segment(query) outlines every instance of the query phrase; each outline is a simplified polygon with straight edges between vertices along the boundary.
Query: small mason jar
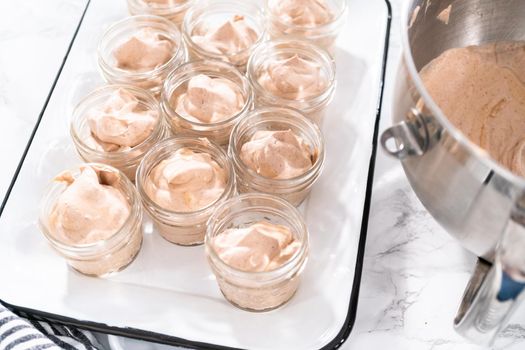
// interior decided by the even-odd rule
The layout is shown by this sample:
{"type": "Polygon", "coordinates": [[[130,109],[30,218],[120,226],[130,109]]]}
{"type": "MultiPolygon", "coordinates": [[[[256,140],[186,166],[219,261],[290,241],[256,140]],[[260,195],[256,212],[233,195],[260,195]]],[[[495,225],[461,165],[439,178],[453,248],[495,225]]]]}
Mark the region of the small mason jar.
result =
{"type": "Polygon", "coordinates": [[[117,181],[110,185],[119,190],[127,201],[130,209],[130,214],[122,226],[111,236],[105,239],[91,243],[83,244],[70,244],[60,241],[50,229],[49,219],[60,197],[67,187],[65,183],[55,181],[49,185],[42,200],[39,218],[39,225],[40,229],[53,248],[64,257],[69,265],[80,273],[91,276],[102,276],[122,270],[130,264],[139,253],[143,241],[142,226],[143,213],[139,196],[134,186],[125,175],[118,170],[105,164],[87,163],[69,170],[74,178],[79,176],[82,168],[91,167],[97,170],[114,174],[117,181]]]}
{"type": "Polygon", "coordinates": [[[208,221],[205,244],[207,258],[222,293],[229,302],[242,309],[249,311],[268,311],[279,307],[291,299],[299,286],[301,274],[306,264],[309,250],[309,241],[307,228],[298,210],[285,201],[277,197],[265,194],[250,193],[234,197],[218,206],[208,221]],[[274,224],[287,226],[291,230],[294,237],[300,244],[298,251],[285,263],[274,270],[259,272],[251,272],[239,270],[228,265],[220,258],[215,250],[213,242],[214,238],[225,230],[246,227],[261,221],[265,221],[274,224]]]}
{"type": "Polygon", "coordinates": [[[171,73],[166,80],[164,84],[161,96],[161,110],[171,128],[173,134],[176,135],[182,133],[198,137],[205,137],[217,143],[222,146],[227,146],[230,138],[231,132],[235,123],[248,113],[252,109],[253,103],[253,93],[251,85],[245,76],[241,73],[232,65],[225,62],[213,60],[201,60],[184,64],[171,73]],[[188,83],[190,79],[201,74],[214,78],[221,78],[232,82],[238,89],[244,100],[244,105],[236,114],[217,122],[208,123],[192,120],[176,112],[176,98],[187,91],[188,83]]]}
{"type": "Polygon", "coordinates": [[[323,24],[316,26],[294,24],[289,15],[278,12],[278,6],[282,0],[266,0],[267,29],[270,37],[276,39],[288,36],[296,38],[310,41],[325,49],[333,56],[335,52],[335,46],[336,40],[346,20],[348,11],[348,0],[326,0],[326,3],[332,15],[331,20],[323,24]]]}
{"type": "Polygon", "coordinates": [[[165,140],[157,145],[145,156],[138,169],[136,185],[145,209],[149,214],[161,236],[168,241],[179,245],[186,246],[198,245],[203,243],[206,230],[206,223],[215,208],[234,194],[235,190],[235,179],[231,163],[225,151],[218,145],[206,139],[198,139],[191,137],[177,137],[165,140]],[[196,153],[207,153],[226,173],[227,182],[224,190],[220,197],[213,202],[204,207],[192,212],[175,212],[162,207],[149,196],[146,190],[146,184],[154,168],[164,160],[169,158],[180,148],[187,148],[196,153]]]}
{"type": "Polygon", "coordinates": [[[122,171],[131,181],[135,181],[136,170],[140,162],[148,150],[166,136],[167,130],[164,119],[160,114],[158,103],[151,93],[147,91],[133,86],[127,85],[114,84],[103,86],[93,91],[77,104],[73,112],[73,116],[70,128],[70,133],[77,152],[84,161],[108,164],[122,171]],[[112,94],[119,90],[123,90],[131,94],[138,99],[138,104],[142,109],[147,110],[154,111],[157,121],[153,130],[147,138],[139,144],[127,150],[111,152],[95,149],[88,141],[91,137],[91,130],[88,123],[88,117],[90,112],[94,109],[104,104],[112,94]]]}
{"type": "Polygon", "coordinates": [[[140,0],[128,0],[128,9],[131,15],[139,15],[146,14],[160,16],[168,19],[175,23],[179,27],[180,27],[184,18],[186,11],[194,4],[195,0],[186,0],[166,1],[165,3],[152,1],[140,0]]]}
{"type": "Polygon", "coordinates": [[[320,125],[326,112],[326,108],[331,101],[335,92],[336,85],[335,64],[326,50],[306,41],[290,39],[280,39],[272,41],[268,41],[258,46],[253,53],[248,64],[247,75],[253,87],[255,98],[255,106],[266,106],[270,105],[291,107],[299,110],[309,118],[320,125]],[[298,99],[292,99],[280,96],[265,88],[259,81],[261,74],[268,70],[269,64],[277,60],[281,60],[290,58],[295,56],[318,65],[321,67],[320,73],[326,82],[324,89],[309,97],[298,99]]]}
{"type": "Polygon", "coordinates": [[[298,111],[289,108],[279,107],[267,107],[256,109],[237,123],[232,132],[229,148],[229,154],[234,166],[238,193],[257,192],[271,194],[283,198],[295,206],[300,205],[310,192],[312,187],[321,175],[324,165],[325,153],[324,140],[320,129],[298,111]],[[313,162],[312,167],[299,176],[287,179],[275,179],[264,177],[246,165],[241,158],[241,150],[243,145],[250,140],[257,131],[278,131],[281,130],[290,130],[302,139],[310,148],[313,162]]]}
{"type": "Polygon", "coordinates": [[[109,27],[103,35],[98,47],[98,63],[103,76],[107,82],[112,83],[133,85],[150,91],[155,94],[159,93],[163,82],[168,73],[186,61],[186,52],[181,37],[181,33],[175,24],[168,20],[162,17],[150,15],[140,15],[129,17],[118,22],[109,27]],[[114,54],[115,50],[134,34],[143,29],[150,29],[157,33],[168,40],[173,44],[173,55],[168,61],[161,65],[150,70],[142,71],[136,71],[119,68],[114,54]]]}
{"type": "Polygon", "coordinates": [[[189,57],[193,60],[200,59],[213,59],[220,60],[234,64],[243,74],[246,70],[246,64],[254,49],[265,39],[266,33],[266,25],[265,21],[264,10],[258,0],[245,0],[241,1],[231,0],[201,0],[188,11],[184,19],[182,30],[183,38],[187,48],[189,57]],[[195,42],[192,37],[197,29],[212,24],[219,25],[231,19],[237,15],[243,16],[248,25],[258,33],[258,38],[252,46],[240,51],[228,54],[221,54],[207,50],[195,42]]]}

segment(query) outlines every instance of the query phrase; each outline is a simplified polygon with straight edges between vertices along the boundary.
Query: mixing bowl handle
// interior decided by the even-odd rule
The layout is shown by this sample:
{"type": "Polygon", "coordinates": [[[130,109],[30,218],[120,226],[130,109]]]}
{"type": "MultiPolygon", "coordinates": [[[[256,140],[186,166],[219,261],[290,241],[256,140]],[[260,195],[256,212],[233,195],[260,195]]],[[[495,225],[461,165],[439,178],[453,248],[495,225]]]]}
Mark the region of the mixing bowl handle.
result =
{"type": "Polygon", "coordinates": [[[484,344],[492,344],[496,336],[503,328],[518,305],[525,296],[525,214],[524,207],[514,208],[506,228],[497,247],[494,259],[494,265],[479,259],[474,272],[466,288],[461,305],[454,321],[455,328],[460,334],[473,341],[484,344]]]}
{"type": "Polygon", "coordinates": [[[415,108],[413,108],[407,117],[407,119],[386,129],[382,134],[380,140],[383,149],[390,155],[401,160],[411,156],[420,156],[425,153],[429,145],[429,141],[427,125],[427,118],[423,117],[419,111],[415,108]],[[394,141],[393,144],[389,144],[390,140],[394,141]]]}

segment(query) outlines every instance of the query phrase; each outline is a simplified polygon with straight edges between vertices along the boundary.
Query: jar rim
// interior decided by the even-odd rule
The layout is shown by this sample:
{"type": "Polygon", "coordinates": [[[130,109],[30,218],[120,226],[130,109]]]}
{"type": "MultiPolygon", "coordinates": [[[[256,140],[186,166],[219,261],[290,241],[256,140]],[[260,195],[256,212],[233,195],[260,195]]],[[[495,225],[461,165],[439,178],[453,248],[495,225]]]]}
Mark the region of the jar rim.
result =
{"type": "Polygon", "coordinates": [[[149,206],[153,207],[158,212],[173,216],[184,217],[198,216],[208,211],[219,203],[225,200],[233,191],[235,181],[233,167],[226,152],[215,142],[206,138],[196,138],[192,136],[180,135],[163,140],[150,149],[144,157],[137,169],[136,181],[137,189],[143,201],[149,206]],[[165,149],[170,148],[174,151],[184,147],[192,148],[188,145],[195,147],[201,146],[207,148],[214,161],[216,161],[214,154],[223,158],[224,164],[219,164],[222,168],[226,168],[228,174],[226,187],[219,197],[207,205],[197,210],[188,212],[172,211],[161,206],[151,199],[144,187],[143,181],[148,174],[146,174],[161,162],[157,162],[147,168],[146,164],[150,159],[156,156],[165,149]]]}
{"type": "Polygon", "coordinates": [[[309,108],[314,109],[331,98],[335,90],[336,78],[336,69],[335,62],[327,51],[318,45],[296,37],[290,36],[290,37],[271,40],[264,42],[255,49],[248,61],[247,75],[251,83],[256,95],[270,96],[271,99],[276,100],[276,105],[288,105],[296,103],[306,103],[315,105],[309,108]],[[290,99],[272,93],[263,87],[259,82],[256,72],[260,62],[256,62],[257,57],[263,55],[267,58],[266,51],[270,49],[277,53],[287,53],[298,50],[305,55],[315,55],[317,63],[328,68],[328,74],[327,85],[322,91],[315,95],[299,99],[290,99]]]}
{"type": "Polygon", "coordinates": [[[170,14],[174,12],[180,12],[192,5],[196,0],[186,0],[184,3],[166,4],[167,5],[161,4],[158,6],[151,6],[147,4],[144,0],[128,0],[128,3],[130,3],[134,6],[140,6],[140,8],[145,9],[154,10],[154,11],[158,10],[159,12],[166,11],[166,14],[170,14]],[[176,9],[179,11],[174,11],[176,9]]]}
{"type": "Polygon", "coordinates": [[[205,245],[207,253],[210,255],[214,262],[219,262],[221,266],[233,271],[242,278],[249,279],[254,277],[259,278],[263,277],[267,281],[278,278],[283,272],[287,272],[297,265],[306,261],[309,248],[309,233],[303,218],[297,209],[287,201],[279,197],[273,195],[262,193],[246,193],[231,198],[218,205],[210,217],[207,222],[207,227],[205,237],[205,245]],[[298,226],[302,232],[300,249],[297,250],[294,255],[283,264],[276,268],[268,271],[255,271],[253,272],[241,270],[228,264],[221,259],[217,253],[212,243],[213,239],[213,230],[215,225],[218,221],[217,216],[223,211],[228,208],[236,201],[245,201],[252,199],[258,199],[272,201],[279,206],[284,207],[293,218],[286,217],[289,222],[295,220],[297,225],[291,226],[298,226]]]}
{"type": "MultiPolygon", "coordinates": [[[[192,125],[200,127],[206,127],[211,129],[223,126],[229,124],[250,110],[253,99],[253,91],[252,86],[247,78],[231,63],[218,60],[206,59],[198,60],[187,62],[178,67],[169,74],[164,83],[162,89],[160,106],[162,111],[168,122],[170,122],[170,118],[177,117],[192,125]],[[226,119],[211,123],[200,122],[188,119],[188,118],[176,112],[170,102],[169,103],[171,96],[168,96],[168,86],[174,83],[177,76],[182,74],[185,68],[198,64],[196,65],[202,64],[204,67],[209,66],[221,66],[237,76],[241,81],[244,86],[240,86],[236,84],[242,92],[246,86],[247,92],[244,104],[240,111],[226,119]]],[[[217,73],[210,70],[201,69],[203,70],[196,69],[191,72],[198,74],[217,73]]],[[[190,77],[180,82],[177,86],[178,87],[192,78],[190,77]]],[[[230,78],[228,80],[233,82],[230,78]]]]}
{"type": "MultiPolygon", "coordinates": [[[[271,14],[273,17],[277,18],[277,22],[289,28],[294,32],[308,32],[314,30],[324,31],[331,29],[330,27],[338,26],[347,12],[349,7],[349,3],[348,0],[343,0],[343,5],[340,10],[337,14],[331,21],[321,25],[313,27],[302,26],[281,20],[279,16],[276,15],[269,4],[271,0],[266,0],[266,5],[267,13],[271,14]]],[[[323,34],[311,35],[309,32],[309,38],[314,39],[325,36],[323,34]]]]}
{"type": "MultiPolygon", "coordinates": [[[[164,126],[162,113],[154,96],[147,90],[126,84],[107,84],[97,88],[80,100],[73,110],[73,117],[70,126],[70,134],[75,144],[79,147],[90,152],[99,157],[117,160],[125,157],[140,148],[146,145],[157,138],[159,134],[163,132],[164,126]],[[131,93],[133,96],[138,97],[139,101],[149,106],[157,115],[157,120],[154,128],[148,137],[138,144],[132,147],[128,150],[112,152],[98,150],[87,145],[80,136],[80,131],[77,124],[86,117],[86,115],[87,109],[94,100],[100,96],[107,95],[122,88],[131,93]]],[[[144,152],[131,159],[139,159],[146,153],[144,152]]]]}
{"type": "Polygon", "coordinates": [[[98,58],[99,65],[103,71],[108,72],[112,75],[118,74],[135,79],[144,79],[148,80],[171,68],[176,62],[184,52],[181,33],[175,24],[169,20],[161,16],[145,14],[126,17],[112,24],[102,35],[97,48],[98,58]],[[159,23],[169,29],[161,31],[176,44],[176,49],[171,58],[164,63],[150,70],[144,71],[132,71],[119,68],[107,62],[103,53],[103,47],[112,36],[113,32],[123,29],[135,22],[139,24],[135,29],[139,29],[143,27],[148,27],[148,23],[159,23]]]}
{"type": "MultiPolygon", "coordinates": [[[[221,6],[229,1],[225,0],[214,0],[213,2],[207,1],[202,1],[195,6],[188,9],[184,18],[182,28],[182,36],[187,45],[201,54],[216,60],[224,61],[224,58],[230,59],[230,58],[252,52],[257,47],[265,40],[267,28],[263,23],[258,29],[258,38],[252,45],[242,50],[231,53],[215,53],[204,49],[193,41],[191,33],[194,29],[190,22],[194,18],[194,13],[200,10],[204,12],[199,17],[204,15],[215,7],[221,6]]],[[[242,15],[252,17],[252,18],[261,17],[259,21],[264,21],[264,10],[259,6],[254,3],[249,3],[246,1],[236,2],[237,8],[235,9],[240,9],[242,6],[251,7],[257,11],[253,13],[249,10],[245,11],[242,15]]],[[[243,63],[235,66],[242,66],[247,63],[243,63]]],[[[233,14],[241,11],[232,11],[233,14]]]]}
{"type": "Polygon", "coordinates": [[[50,243],[61,252],[72,253],[78,254],[85,258],[97,256],[103,248],[111,249],[118,245],[122,239],[116,239],[122,236],[124,230],[138,222],[140,225],[142,215],[140,199],[134,185],[131,182],[126,175],[116,168],[102,163],[83,163],[62,171],[80,172],[84,168],[89,167],[112,172],[118,175],[119,181],[123,181],[123,184],[128,193],[125,193],[125,197],[129,198],[130,212],[128,216],[121,226],[110,236],[104,239],[90,243],[78,244],[69,244],[56,239],[51,233],[46,224],[48,218],[45,215],[45,204],[49,199],[47,198],[60,184],[53,179],[47,186],[41,205],[38,223],[41,231],[50,243]]]}
{"type": "Polygon", "coordinates": [[[325,159],[325,149],[324,138],[321,131],[318,126],[302,114],[299,110],[289,107],[284,107],[270,106],[268,107],[256,108],[234,126],[230,137],[229,148],[230,157],[236,167],[248,171],[250,175],[261,181],[266,181],[271,182],[280,188],[288,188],[290,182],[302,182],[313,177],[314,179],[322,170],[325,159]],[[280,179],[269,178],[261,175],[246,165],[240,157],[237,151],[238,147],[242,147],[239,143],[241,137],[254,126],[249,126],[249,122],[262,114],[271,113],[272,115],[265,118],[264,123],[273,121],[291,125],[293,121],[298,121],[311,129],[318,140],[318,155],[311,167],[305,172],[292,178],[280,179]],[[245,128],[241,134],[242,127],[245,128]]]}

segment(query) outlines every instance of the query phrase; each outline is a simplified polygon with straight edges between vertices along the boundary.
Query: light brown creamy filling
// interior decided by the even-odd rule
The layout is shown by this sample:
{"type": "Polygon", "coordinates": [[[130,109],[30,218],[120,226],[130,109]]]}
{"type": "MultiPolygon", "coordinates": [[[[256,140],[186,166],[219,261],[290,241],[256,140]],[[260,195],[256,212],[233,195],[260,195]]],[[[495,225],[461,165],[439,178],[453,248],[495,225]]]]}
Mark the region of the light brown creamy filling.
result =
{"type": "Polygon", "coordinates": [[[166,63],[171,59],[176,48],[173,42],[163,35],[150,28],[142,28],[127,40],[114,50],[113,54],[116,60],[117,67],[125,70],[141,72],[152,70],[166,63]]]}
{"type": "Polygon", "coordinates": [[[502,42],[478,46],[474,46],[447,50],[421,70],[421,77],[427,89],[434,100],[451,122],[475,143],[487,151],[495,159],[518,175],[525,176],[525,42],[502,42]]]}
{"type": "Polygon", "coordinates": [[[200,74],[190,79],[186,91],[180,94],[175,93],[172,98],[175,109],[178,114],[192,121],[207,123],[215,123],[229,118],[235,115],[242,110],[244,103],[244,98],[239,87],[231,81],[226,79],[210,77],[206,75],[200,74]]]}
{"type": "Polygon", "coordinates": [[[291,230],[286,226],[274,224],[262,221],[245,228],[228,229],[218,234],[213,240],[213,246],[219,257],[223,261],[228,265],[239,270],[251,272],[273,271],[288,262],[300,248],[300,243],[294,238],[291,230]]]}
{"type": "Polygon", "coordinates": [[[274,179],[289,179],[303,174],[313,166],[314,156],[309,146],[298,136],[290,130],[283,130],[281,131],[258,131],[241,147],[240,156],[241,160],[250,168],[262,176],[274,179]]]}
{"type": "Polygon", "coordinates": [[[260,72],[258,79],[259,84],[266,90],[274,95],[291,100],[298,100],[318,96],[325,90],[328,84],[327,80],[322,71],[321,66],[314,62],[302,58],[297,55],[286,58],[267,62],[260,72]]]}
{"type": "Polygon", "coordinates": [[[60,175],[54,180],[65,182],[68,186],[60,196],[49,217],[49,232],[58,240],[67,244],[86,244],[101,241],[110,237],[120,229],[130,214],[130,207],[128,202],[120,191],[112,186],[118,179],[116,174],[93,169],[87,165],[75,179],[69,171],[60,175]]]}
{"type": "Polygon", "coordinates": [[[204,208],[218,199],[225,190],[227,181],[226,175],[226,171],[220,167],[218,163],[212,159],[211,155],[204,153],[197,153],[187,148],[181,148],[175,152],[172,156],[164,160],[154,167],[144,185],[146,192],[151,199],[161,207],[165,209],[177,212],[191,212],[204,208]]]}
{"type": "Polygon", "coordinates": [[[329,23],[334,20],[334,15],[328,4],[325,0],[269,0],[269,6],[270,10],[279,17],[282,22],[304,27],[316,27],[329,23]]]}
{"type": "Polygon", "coordinates": [[[244,16],[236,15],[233,18],[218,26],[214,26],[202,25],[195,28],[192,34],[192,40],[199,46],[206,51],[216,54],[223,54],[230,55],[238,53],[249,48],[258,40],[259,34],[245,21],[244,16]]]}
{"type": "Polygon", "coordinates": [[[97,107],[89,111],[87,119],[91,134],[89,138],[84,141],[92,148],[101,151],[110,152],[125,151],[140,144],[150,136],[156,126],[157,120],[156,111],[146,110],[139,104],[139,100],[132,94],[120,88],[111,94],[102,106],[97,107]]]}

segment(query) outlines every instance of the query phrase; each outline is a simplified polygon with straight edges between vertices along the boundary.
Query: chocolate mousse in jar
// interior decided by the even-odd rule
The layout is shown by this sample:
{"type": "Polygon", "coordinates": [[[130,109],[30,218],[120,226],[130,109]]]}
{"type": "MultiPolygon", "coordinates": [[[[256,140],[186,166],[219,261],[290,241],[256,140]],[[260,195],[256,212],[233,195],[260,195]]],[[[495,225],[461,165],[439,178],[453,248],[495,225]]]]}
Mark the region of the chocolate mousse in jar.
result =
{"type": "Polygon", "coordinates": [[[103,86],[95,90],[78,103],[74,110],[70,130],[71,136],[77,151],[81,158],[88,162],[95,162],[107,164],[119,169],[132,181],[134,181],[137,167],[148,150],[166,136],[167,130],[163,117],[161,116],[157,100],[148,91],[128,85],[115,84],[103,86]]]}
{"type": "Polygon", "coordinates": [[[321,132],[317,125],[302,115],[299,111],[282,107],[265,107],[256,109],[238,123],[233,130],[229,147],[229,154],[234,166],[237,189],[240,193],[257,192],[270,194],[281,197],[295,206],[300,205],[310,192],[313,186],[320,176],[324,165],[325,153],[324,140],[321,132]]]}
{"type": "Polygon", "coordinates": [[[132,262],[137,255],[142,245],[142,208],[139,196],[134,186],[124,174],[115,168],[103,164],[87,163],[65,171],[56,176],[43,197],[39,219],[40,229],[53,248],[64,257],[69,265],[81,273],[92,276],[102,276],[122,270],[132,262]]]}
{"type": "Polygon", "coordinates": [[[224,297],[235,306],[248,311],[267,311],[280,307],[292,298],[298,288],[302,272],[306,264],[309,250],[308,232],[305,223],[297,209],[287,202],[277,197],[264,194],[251,193],[234,197],[218,206],[208,221],[205,244],[207,259],[224,297]]]}
{"type": "Polygon", "coordinates": [[[160,16],[168,19],[176,24],[180,28],[187,10],[195,3],[195,0],[127,0],[128,8],[131,15],[139,15],[146,14],[160,16]]]}
{"type": "Polygon", "coordinates": [[[289,36],[311,41],[317,45],[325,49],[333,56],[335,51],[335,42],[346,20],[348,11],[348,0],[266,0],[266,11],[269,36],[273,39],[289,36]]]}
{"type": "Polygon", "coordinates": [[[177,137],[162,141],[149,151],[138,168],[136,182],[144,207],[149,214],[161,236],[170,242],[186,246],[203,244],[206,228],[206,222],[215,208],[234,194],[235,188],[235,180],[232,166],[226,152],[218,145],[204,138],[199,139],[192,137],[177,137]]]}
{"type": "Polygon", "coordinates": [[[229,0],[201,0],[188,11],[184,19],[182,31],[184,41],[187,47],[189,56],[192,60],[201,59],[212,59],[221,60],[235,65],[241,72],[245,72],[248,60],[254,49],[266,38],[266,26],[263,7],[259,0],[245,0],[241,1],[229,0]]]}
{"type": "Polygon", "coordinates": [[[182,40],[180,31],[174,23],[162,17],[150,15],[139,15],[126,18],[114,24],[106,30],[98,46],[98,63],[103,76],[108,83],[128,84],[149,90],[155,95],[160,92],[164,78],[174,69],[186,61],[186,52],[182,40]]]}
{"type": "Polygon", "coordinates": [[[183,134],[192,135],[196,137],[205,137],[223,146],[227,146],[234,124],[243,117],[253,108],[253,94],[251,86],[247,78],[232,65],[221,61],[204,60],[186,63],[171,73],[164,84],[161,96],[161,109],[174,135],[183,134]]]}
{"type": "Polygon", "coordinates": [[[333,97],[336,85],[335,70],[335,64],[327,51],[310,42],[292,39],[279,39],[272,41],[267,41],[256,48],[248,63],[247,75],[253,87],[255,98],[255,106],[266,106],[270,105],[291,107],[300,111],[317,124],[321,124],[326,112],[327,107],[333,97]]]}

